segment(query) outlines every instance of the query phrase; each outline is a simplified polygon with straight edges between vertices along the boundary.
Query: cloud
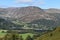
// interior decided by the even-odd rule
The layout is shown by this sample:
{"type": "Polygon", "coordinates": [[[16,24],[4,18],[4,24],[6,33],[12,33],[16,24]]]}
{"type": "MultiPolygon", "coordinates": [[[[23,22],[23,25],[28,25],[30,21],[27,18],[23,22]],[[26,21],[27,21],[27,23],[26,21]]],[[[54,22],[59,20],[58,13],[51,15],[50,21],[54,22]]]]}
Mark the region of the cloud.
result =
{"type": "Polygon", "coordinates": [[[45,0],[39,0],[32,2],[31,5],[44,5],[45,4],[45,0]]]}
{"type": "Polygon", "coordinates": [[[45,0],[15,0],[15,3],[20,4],[29,5],[33,5],[31,6],[36,5],[41,5],[45,4],[45,0]]]}
{"type": "Polygon", "coordinates": [[[7,6],[3,5],[0,5],[0,8],[5,8],[7,6]]]}
{"type": "Polygon", "coordinates": [[[17,3],[21,3],[32,2],[34,0],[16,0],[17,3]]]}

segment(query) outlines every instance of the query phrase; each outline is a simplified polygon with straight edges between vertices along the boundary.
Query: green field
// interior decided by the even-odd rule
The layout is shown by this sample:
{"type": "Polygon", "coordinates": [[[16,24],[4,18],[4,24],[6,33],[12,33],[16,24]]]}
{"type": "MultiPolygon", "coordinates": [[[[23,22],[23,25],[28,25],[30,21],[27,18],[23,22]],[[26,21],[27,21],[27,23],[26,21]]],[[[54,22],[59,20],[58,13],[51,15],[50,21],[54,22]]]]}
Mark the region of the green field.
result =
{"type": "MultiPolygon", "coordinates": [[[[22,39],[26,39],[26,38],[29,34],[32,38],[34,34],[30,33],[27,33],[23,34],[18,34],[24,38],[22,39]]],[[[8,33],[3,33],[2,31],[6,32],[8,30],[0,30],[0,37],[5,37],[3,36],[7,34],[8,33]]]]}
{"type": "Polygon", "coordinates": [[[6,33],[2,33],[2,31],[6,32],[8,30],[0,30],[0,37],[4,37],[2,36],[6,35],[6,33]]]}
{"type": "Polygon", "coordinates": [[[27,34],[19,34],[22,35],[23,39],[27,39],[26,38],[29,34],[32,38],[34,34],[30,33],[25,33],[27,34]]]}

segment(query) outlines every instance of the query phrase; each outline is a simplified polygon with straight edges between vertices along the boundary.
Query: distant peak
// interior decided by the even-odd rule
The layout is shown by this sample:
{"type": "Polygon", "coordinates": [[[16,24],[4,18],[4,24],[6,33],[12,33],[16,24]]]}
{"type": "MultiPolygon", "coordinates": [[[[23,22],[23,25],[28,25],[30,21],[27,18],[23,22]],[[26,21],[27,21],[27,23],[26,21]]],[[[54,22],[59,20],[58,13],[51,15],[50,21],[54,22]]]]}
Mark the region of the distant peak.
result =
{"type": "Polygon", "coordinates": [[[49,8],[49,10],[60,10],[60,9],[54,8],[49,8]]]}

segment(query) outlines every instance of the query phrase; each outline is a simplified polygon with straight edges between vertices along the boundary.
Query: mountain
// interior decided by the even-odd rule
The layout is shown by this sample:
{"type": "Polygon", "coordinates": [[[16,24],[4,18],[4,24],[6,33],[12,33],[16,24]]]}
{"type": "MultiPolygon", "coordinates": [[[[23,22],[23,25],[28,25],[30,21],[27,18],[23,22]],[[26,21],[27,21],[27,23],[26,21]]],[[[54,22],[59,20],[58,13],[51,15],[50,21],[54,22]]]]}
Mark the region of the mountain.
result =
{"type": "Polygon", "coordinates": [[[4,19],[8,20],[15,24],[24,24],[26,27],[26,25],[30,27],[31,28],[38,28],[42,29],[40,28],[44,29],[49,28],[50,29],[52,27],[59,26],[60,24],[60,20],[59,22],[60,18],[59,14],[60,16],[59,11],[58,9],[42,9],[38,7],[34,6],[29,6],[27,7],[16,7],[4,8],[0,8],[0,17],[4,19]],[[47,11],[48,11],[48,12],[47,13],[47,11]],[[55,12],[52,12],[53,11],[55,12]],[[57,14],[56,15],[56,13],[57,13],[57,14]],[[17,23],[17,21],[18,21],[18,22],[17,23]],[[35,24],[36,24],[36,25],[35,26],[35,24]]]}
{"type": "Polygon", "coordinates": [[[32,6],[28,6],[30,7],[24,7],[18,8],[20,7],[16,8],[5,8],[5,11],[4,9],[0,9],[2,11],[0,11],[2,15],[2,12],[6,12],[6,16],[9,17],[18,18],[23,17],[23,16],[32,14],[36,12],[37,13],[38,12],[39,14],[39,12],[43,13],[44,11],[38,7],[32,6]]]}
{"type": "Polygon", "coordinates": [[[44,9],[44,11],[50,15],[55,17],[58,21],[57,22],[58,26],[60,26],[60,9],[52,8],[48,8],[50,9],[44,9]]]}
{"type": "Polygon", "coordinates": [[[46,33],[36,39],[37,40],[60,40],[60,27],[57,27],[54,31],[46,33]]]}
{"type": "Polygon", "coordinates": [[[48,8],[50,9],[45,9],[45,12],[50,13],[60,13],[60,9],[52,8],[48,8]]]}
{"type": "Polygon", "coordinates": [[[32,6],[28,6],[30,7],[26,7],[16,8],[10,8],[0,9],[1,10],[0,13],[0,17],[2,15],[6,17],[12,18],[19,19],[26,22],[27,21],[28,22],[39,19],[49,19],[54,20],[56,18],[53,16],[49,15],[42,9],[38,7],[32,6]]]}

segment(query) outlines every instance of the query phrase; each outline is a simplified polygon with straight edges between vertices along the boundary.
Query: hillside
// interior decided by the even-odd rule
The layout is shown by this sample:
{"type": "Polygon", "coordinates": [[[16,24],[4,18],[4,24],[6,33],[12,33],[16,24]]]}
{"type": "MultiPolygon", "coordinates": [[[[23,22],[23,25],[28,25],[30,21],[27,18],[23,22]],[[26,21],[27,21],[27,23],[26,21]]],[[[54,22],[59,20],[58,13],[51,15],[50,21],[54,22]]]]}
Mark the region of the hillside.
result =
{"type": "Polygon", "coordinates": [[[55,30],[51,32],[49,32],[37,38],[36,40],[60,40],[60,27],[57,27],[56,30],[55,30]]]}
{"type": "Polygon", "coordinates": [[[45,9],[45,12],[50,13],[60,13],[60,9],[52,8],[48,8],[50,9],[45,9]]]}
{"type": "MultiPolygon", "coordinates": [[[[58,9],[44,9],[34,6],[30,6],[26,7],[14,7],[4,8],[0,8],[0,18],[6,19],[12,23],[20,25],[21,23],[23,25],[23,29],[25,25],[27,29],[27,27],[32,28],[38,28],[42,29],[40,28],[45,29],[51,29],[57,26],[60,26],[60,15],[59,17],[60,13],[58,13],[59,10],[58,9]],[[49,13],[53,11],[51,10],[54,10],[54,13],[49,13]],[[50,12],[46,12],[46,11],[50,11],[50,12]],[[56,12],[56,11],[57,11],[58,12],[56,12]]],[[[7,25],[8,25],[8,24],[7,23],[7,25]]],[[[20,27],[20,26],[19,25],[19,27],[20,27]]]]}
{"type": "Polygon", "coordinates": [[[43,19],[47,19],[57,21],[53,19],[57,19],[55,17],[48,14],[42,9],[38,7],[33,6],[29,6],[27,7],[23,7],[11,8],[0,8],[0,16],[4,17],[8,17],[13,19],[17,19],[24,22],[30,22],[34,20],[43,19]]]}
{"type": "Polygon", "coordinates": [[[17,29],[22,27],[22,25],[15,24],[13,23],[9,20],[3,19],[5,18],[0,18],[0,29],[6,30],[13,29],[17,29]]]}

